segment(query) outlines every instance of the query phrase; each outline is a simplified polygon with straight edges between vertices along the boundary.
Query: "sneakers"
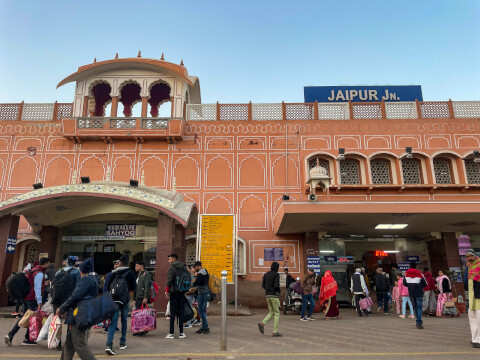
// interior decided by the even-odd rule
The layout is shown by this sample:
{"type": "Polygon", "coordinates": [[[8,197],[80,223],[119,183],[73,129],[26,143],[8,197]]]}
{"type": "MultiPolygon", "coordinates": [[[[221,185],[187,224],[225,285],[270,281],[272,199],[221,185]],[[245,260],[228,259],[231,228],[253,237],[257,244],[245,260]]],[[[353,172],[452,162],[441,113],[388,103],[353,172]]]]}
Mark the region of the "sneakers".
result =
{"type": "Polygon", "coordinates": [[[278,333],[273,333],[272,336],[275,337],[281,337],[282,335],[281,334],[277,332],[278,333]]]}
{"type": "Polygon", "coordinates": [[[300,318],[300,321],[308,321],[308,319],[306,318],[300,318]]]}
{"type": "Polygon", "coordinates": [[[182,333],[179,335],[179,339],[183,339],[187,337],[186,336],[184,333],[182,333]]]}
{"type": "Polygon", "coordinates": [[[205,329],[204,329],[202,333],[203,334],[209,334],[210,332],[209,328],[205,329]]]}
{"type": "Polygon", "coordinates": [[[258,327],[261,334],[264,334],[264,324],[262,323],[258,323],[258,327]]]}
{"type": "Polygon", "coordinates": [[[409,315],[408,318],[412,318],[412,319],[416,317],[413,315],[409,315]]]}
{"type": "Polygon", "coordinates": [[[194,326],[201,326],[201,321],[197,320],[196,318],[192,324],[194,326]]]}
{"type": "Polygon", "coordinates": [[[120,348],[120,350],[124,350],[128,347],[127,346],[126,344],[120,344],[119,350],[120,348]]]}
{"type": "Polygon", "coordinates": [[[22,343],[22,345],[29,346],[33,345],[37,345],[37,342],[28,340],[26,339],[24,339],[22,343]]]}
{"type": "Polygon", "coordinates": [[[194,327],[190,324],[186,324],[182,327],[185,328],[191,328],[194,327]]]}
{"type": "Polygon", "coordinates": [[[407,317],[404,315],[399,315],[399,317],[404,319],[407,317]]]}
{"type": "Polygon", "coordinates": [[[166,316],[165,318],[166,320],[170,320],[170,316],[166,316]]]}
{"type": "Polygon", "coordinates": [[[423,325],[419,324],[416,324],[416,327],[419,329],[424,329],[423,325]]]}
{"type": "Polygon", "coordinates": [[[174,334],[170,334],[170,333],[166,335],[165,338],[166,339],[174,339],[174,334]]]}
{"type": "Polygon", "coordinates": [[[204,329],[202,328],[198,330],[197,329],[196,333],[201,334],[204,332],[204,329]]]}
{"type": "Polygon", "coordinates": [[[314,321],[317,320],[312,317],[308,317],[307,320],[312,321],[314,321]]]}
{"type": "Polygon", "coordinates": [[[5,339],[5,344],[8,346],[12,346],[12,338],[11,336],[7,334],[4,339],[5,339]]]}
{"type": "Polygon", "coordinates": [[[16,316],[20,314],[17,312],[13,312],[12,311],[11,316],[16,316]]]}
{"type": "Polygon", "coordinates": [[[473,343],[472,346],[474,348],[480,348],[480,343],[473,343]]]}
{"type": "Polygon", "coordinates": [[[108,345],[107,346],[105,350],[105,352],[106,354],[111,356],[117,354],[113,351],[113,347],[108,345]]]}

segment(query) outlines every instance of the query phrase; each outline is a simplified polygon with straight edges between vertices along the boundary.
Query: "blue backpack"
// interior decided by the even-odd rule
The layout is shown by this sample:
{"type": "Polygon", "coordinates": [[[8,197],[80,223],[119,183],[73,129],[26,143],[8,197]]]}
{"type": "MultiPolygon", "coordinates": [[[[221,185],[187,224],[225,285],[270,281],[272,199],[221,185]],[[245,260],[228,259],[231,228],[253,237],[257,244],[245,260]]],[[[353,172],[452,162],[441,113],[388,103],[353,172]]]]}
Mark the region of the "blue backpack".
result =
{"type": "Polygon", "coordinates": [[[187,267],[183,267],[183,268],[178,270],[175,274],[174,281],[174,287],[173,292],[186,292],[190,289],[191,285],[191,275],[186,268],[187,267]]]}

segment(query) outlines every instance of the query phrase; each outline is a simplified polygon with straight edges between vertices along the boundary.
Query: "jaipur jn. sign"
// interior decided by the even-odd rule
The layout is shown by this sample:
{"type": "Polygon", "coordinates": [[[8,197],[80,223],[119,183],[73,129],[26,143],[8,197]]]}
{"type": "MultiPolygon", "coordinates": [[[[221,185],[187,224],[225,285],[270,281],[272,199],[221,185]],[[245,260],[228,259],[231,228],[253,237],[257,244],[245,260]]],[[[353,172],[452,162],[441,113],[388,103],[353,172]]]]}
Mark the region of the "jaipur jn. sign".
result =
{"type": "Polygon", "coordinates": [[[316,101],[325,103],[340,102],[348,102],[346,101],[356,102],[403,101],[423,101],[422,89],[420,85],[408,85],[404,86],[308,86],[304,87],[304,95],[306,103],[312,103],[316,101]]]}

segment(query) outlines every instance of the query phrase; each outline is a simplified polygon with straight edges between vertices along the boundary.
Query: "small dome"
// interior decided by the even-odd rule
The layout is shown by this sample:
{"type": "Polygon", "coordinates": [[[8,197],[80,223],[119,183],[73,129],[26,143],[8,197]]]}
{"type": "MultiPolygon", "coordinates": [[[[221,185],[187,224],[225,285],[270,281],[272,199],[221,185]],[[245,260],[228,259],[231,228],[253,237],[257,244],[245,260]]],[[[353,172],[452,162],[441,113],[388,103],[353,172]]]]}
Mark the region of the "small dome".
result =
{"type": "Polygon", "coordinates": [[[310,177],[327,176],[328,176],[328,172],[326,168],[321,166],[317,163],[317,165],[311,169],[310,170],[310,177]]]}

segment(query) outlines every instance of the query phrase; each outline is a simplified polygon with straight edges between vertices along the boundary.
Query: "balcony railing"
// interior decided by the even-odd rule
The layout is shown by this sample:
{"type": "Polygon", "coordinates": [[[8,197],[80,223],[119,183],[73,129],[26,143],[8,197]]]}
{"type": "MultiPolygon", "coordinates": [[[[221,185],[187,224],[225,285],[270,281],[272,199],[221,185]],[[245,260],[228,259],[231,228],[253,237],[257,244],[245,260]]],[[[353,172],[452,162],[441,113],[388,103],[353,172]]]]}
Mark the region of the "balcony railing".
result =
{"type": "Polygon", "coordinates": [[[186,121],[239,121],[306,120],[338,120],[361,119],[425,119],[480,118],[480,101],[454,101],[424,102],[417,101],[413,102],[404,102],[336,103],[298,103],[244,104],[189,104],[186,108],[186,121]]]}
{"type": "Polygon", "coordinates": [[[168,128],[169,118],[143,118],[139,119],[134,117],[120,118],[98,117],[77,117],[77,127],[80,129],[136,129],[137,127],[137,121],[141,119],[140,125],[140,129],[159,129],[164,130],[168,128]],[[106,127],[107,123],[109,125],[106,127]]]}
{"type": "Polygon", "coordinates": [[[27,121],[48,121],[59,120],[63,118],[72,116],[73,108],[73,103],[21,103],[5,104],[0,104],[0,120],[27,121]]]}

